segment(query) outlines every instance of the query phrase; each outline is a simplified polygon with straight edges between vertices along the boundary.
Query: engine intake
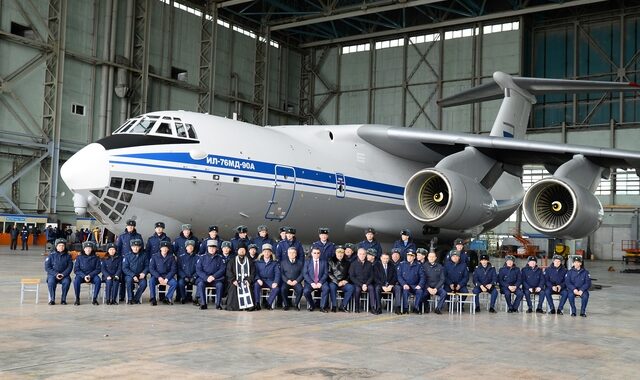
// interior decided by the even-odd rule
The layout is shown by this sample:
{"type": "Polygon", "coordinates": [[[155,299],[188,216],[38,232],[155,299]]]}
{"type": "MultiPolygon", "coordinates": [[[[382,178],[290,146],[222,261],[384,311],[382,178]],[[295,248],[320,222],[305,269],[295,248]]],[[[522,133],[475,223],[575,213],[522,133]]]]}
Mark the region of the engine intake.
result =
{"type": "Polygon", "coordinates": [[[453,229],[465,229],[484,224],[493,218],[497,210],[497,204],[487,189],[470,178],[447,169],[430,168],[418,172],[411,177],[405,186],[404,199],[406,208],[411,215],[418,220],[434,227],[443,227],[453,229]]]}
{"type": "Polygon", "coordinates": [[[530,187],[526,193],[523,202],[523,211],[530,225],[540,232],[557,237],[568,239],[582,238],[593,232],[600,226],[603,216],[603,211],[600,201],[588,190],[565,178],[558,178],[554,177],[539,181],[530,187]]]}

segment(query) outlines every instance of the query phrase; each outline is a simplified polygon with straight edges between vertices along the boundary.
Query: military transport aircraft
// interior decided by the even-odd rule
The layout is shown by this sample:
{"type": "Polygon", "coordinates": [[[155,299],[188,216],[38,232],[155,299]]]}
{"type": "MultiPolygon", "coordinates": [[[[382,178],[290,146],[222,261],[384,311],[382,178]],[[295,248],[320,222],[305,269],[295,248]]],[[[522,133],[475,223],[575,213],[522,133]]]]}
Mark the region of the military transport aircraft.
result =
{"type": "Polygon", "coordinates": [[[280,226],[296,226],[302,241],[314,241],[319,226],[331,228],[331,240],[338,242],[362,240],[364,228],[375,227],[380,241],[391,241],[404,228],[410,228],[417,240],[426,240],[435,234],[441,237],[470,236],[499,225],[522,204],[525,216],[533,228],[551,237],[582,238],[597,229],[603,217],[602,206],[593,193],[602,178],[606,178],[613,168],[640,168],[640,152],[584,146],[527,141],[524,137],[535,95],[554,93],[640,91],[636,83],[561,80],[517,77],[496,71],[491,82],[439,101],[445,107],[504,98],[489,136],[365,124],[349,125],[259,126],[221,117],[185,111],[152,112],[129,119],[109,136],[88,145],[71,157],[61,168],[61,176],[74,195],[74,207],[78,215],[88,213],[112,231],[120,233],[128,219],[138,219],[138,231],[147,236],[153,233],[154,221],[165,221],[168,233],[177,234],[182,223],[192,223],[196,234],[203,235],[210,224],[218,224],[224,236],[229,236],[237,225],[257,226],[265,223],[273,233],[280,226]],[[543,164],[554,176],[534,183],[525,194],[521,183],[522,167],[527,164],[543,164]]]}

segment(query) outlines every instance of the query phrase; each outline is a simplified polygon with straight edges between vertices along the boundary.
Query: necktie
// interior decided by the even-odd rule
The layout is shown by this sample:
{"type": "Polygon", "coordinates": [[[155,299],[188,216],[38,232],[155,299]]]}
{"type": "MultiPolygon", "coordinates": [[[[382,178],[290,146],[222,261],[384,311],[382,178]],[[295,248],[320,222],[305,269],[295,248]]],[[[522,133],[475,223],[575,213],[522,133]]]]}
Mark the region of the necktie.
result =
{"type": "Polygon", "coordinates": [[[385,278],[387,275],[387,265],[384,265],[385,278]]]}
{"type": "Polygon", "coordinates": [[[316,260],[314,260],[314,282],[317,283],[319,282],[319,268],[318,261],[316,260]]]}

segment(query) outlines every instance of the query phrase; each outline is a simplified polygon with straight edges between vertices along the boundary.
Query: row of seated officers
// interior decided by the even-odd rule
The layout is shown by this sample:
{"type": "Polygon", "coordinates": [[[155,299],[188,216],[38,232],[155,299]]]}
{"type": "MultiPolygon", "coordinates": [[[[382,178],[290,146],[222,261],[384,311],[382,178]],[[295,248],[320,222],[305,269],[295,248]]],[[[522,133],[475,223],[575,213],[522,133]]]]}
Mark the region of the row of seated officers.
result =
{"type": "MultiPolygon", "coordinates": [[[[164,225],[156,222],[156,234],[149,239],[145,250],[142,239],[135,236],[124,239],[135,231],[135,221],[129,221],[127,231],[113,244],[107,244],[108,257],[101,261],[96,255],[94,242],[83,242],[83,252],[73,264],[64,239],[56,239],[54,248],[45,261],[50,304],[54,306],[56,285],[62,284],[61,304],[66,304],[66,296],[71,284],[70,273],[74,272],[75,305],[80,305],[80,288],[82,283],[93,283],[93,302],[96,306],[101,284],[105,283],[106,304],[117,304],[118,291],[126,290],[129,304],[139,304],[146,287],[149,273],[150,303],[157,306],[156,284],[167,287],[163,303],[173,304],[174,291],[180,303],[195,302],[202,309],[208,309],[206,288],[215,288],[215,309],[222,309],[226,297],[226,310],[261,309],[261,288],[270,289],[264,308],[271,309],[279,297],[285,311],[293,307],[299,310],[300,299],[305,296],[309,310],[313,311],[318,306],[322,312],[347,312],[350,299],[360,300],[362,292],[368,293],[370,313],[381,314],[381,295],[390,293],[394,295],[394,310],[396,314],[408,314],[410,294],[414,297],[413,313],[422,313],[422,303],[434,298],[435,313],[440,314],[449,293],[468,293],[469,269],[462,239],[455,240],[456,249],[450,252],[443,265],[439,263],[435,252],[411,247],[404,250],[404,259],[392,261],[391,255],[363,245],[336,246],[328,241],[329,229],[319,228],[320,240],[312,245],[309,258],[305,260],[303,248],[295,238],[295,229],[287,226],[284,238],[275,246],[270,242],[245,244],[246,227],[240,226],[235,240],[219,243],[216,226],[210,226],[210,235],[199,247],[197,240],[190,236],[191,225],[183,225],[183,233],[172,243],[163,233],[164,225]],[[244,289],[252,302],[245,308],[239,300],[238,288],[244,289]],[[188,295],[187,287],[198,290],[195,300],[188,295]],[[313,294],[318,289],[320,293],[319,305],[314,301],[313,294]],[[340,305],[337,301],[338,289],[344,294],[340,305]],[[289,299],[289,290],[293,290],[293,305],[289,299]]],[[[533,312],[532,294],[538,294],[537,313],[543,313],[542,304],[546,298],[552,314],[563,314],[564,303],[569,299],[572,317],[576,315],[575,298],[581,297],[580,315],[585,317],[591,283],[589,272],[582,267],[582,259],[577,259],[569,271],[562,265],[562,256],[553,256],[553,265],[543,270],[537,266],[537,258],[530,256],[524,269],[517,268],[514,256],[507,256],[503,267],[496,271],[487,255],[480,255],[480,264],[473,273],[473,293],[475,297],[476,312],[480,311],[479,293],[489,294],[489,311],[494,313],[499,290],[504,296],[509,313],[518,312],[521,300],[525,298],[529,313],[533,312]],[[554,294],[561,296],[556,310],[553,298],[554,294]]],[[[392,256],[400,256],[402,249],[395,247],[392,256]]],[[[355,302],[354,312],[360,312],[360,302],[355,302]]],[[[367,235],[376,233],[372,228],[365,230],[367,235]]],[[[268,235],[260,234],[263,240],[269,240],[268,235]]],[[[369,238],[363,242],[378,244],[369,238]]],[[[267,227],[261,226],[258,231],[265,232],[267,227]]],[[[403,229],[401,236],[411,234],[403,229]]]]}

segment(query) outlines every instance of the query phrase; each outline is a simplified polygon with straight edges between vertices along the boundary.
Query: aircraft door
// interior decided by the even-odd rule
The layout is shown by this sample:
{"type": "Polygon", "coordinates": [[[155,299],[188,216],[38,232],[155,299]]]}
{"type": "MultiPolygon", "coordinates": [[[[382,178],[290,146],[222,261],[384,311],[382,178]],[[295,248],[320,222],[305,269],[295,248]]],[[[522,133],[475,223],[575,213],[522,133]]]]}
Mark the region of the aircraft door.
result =
{"type": "Polygon", "coordinates": [[[269,220],[284,220],[290,211],[295,193],[296,177],[295,169],[293,167],[276,165],[275,170],[274,187],[271,199],[268,202],[268,207],[265,218],[269,220]]]}
{"type": "Polygon", "coordinates": [[[346,194],[346,183],[344,175],[341,173],[336,173],[336,197],[339,198],[344,198],[346,194]]]}

